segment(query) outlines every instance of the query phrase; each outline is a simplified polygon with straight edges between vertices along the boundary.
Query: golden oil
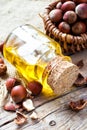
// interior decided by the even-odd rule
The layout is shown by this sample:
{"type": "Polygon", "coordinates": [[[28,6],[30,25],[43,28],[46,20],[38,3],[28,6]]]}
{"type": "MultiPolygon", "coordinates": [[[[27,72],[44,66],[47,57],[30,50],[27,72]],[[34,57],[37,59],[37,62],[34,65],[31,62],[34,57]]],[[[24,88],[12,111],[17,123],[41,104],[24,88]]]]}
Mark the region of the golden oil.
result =
{"type": "Polygon", "coordinates": [[[50,61],[58,55],[59,55],[66,59],[70,61],[71,59],[69,57],[65,56],[62,54],[60,45],[52,39],[47,36],[38,30],[34,27],[30,25],[25,25],[21,26],[12,31],[12,32],[8,37],[5,42],[4,47],[4,51],[3,49],[4,56],[9,62],[15,66],[19,73],[20,72],[23,76],[28,82],[32,80],[34,80],[38,81],[43,84],[43,92],[48,93],[53,93],[52,89],[51,89],[47,83],[47,79],[48,73],[43,78],[43,72],[44,72],[46,67],[50,61]]]}

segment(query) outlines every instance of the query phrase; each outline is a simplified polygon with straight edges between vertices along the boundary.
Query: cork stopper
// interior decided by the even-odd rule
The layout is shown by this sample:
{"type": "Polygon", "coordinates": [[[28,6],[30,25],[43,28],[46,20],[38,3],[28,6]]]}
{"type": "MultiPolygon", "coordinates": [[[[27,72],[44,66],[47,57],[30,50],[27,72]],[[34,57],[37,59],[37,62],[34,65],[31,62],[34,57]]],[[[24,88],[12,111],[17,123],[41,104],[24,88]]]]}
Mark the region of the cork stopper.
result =
{"type": "Polygon", "coordinates": [[[78,74],[79,74],[79,70],[77,66],[74,64],[68,61],[64,60],[64,58],[60,56],[56,57],[55,59],[51,59],[53,60],[48,64],[47,68],[49,68],[50,65],[50,68],[48,73],[47,82],[50,87],[51,87],[54,92],[55,93],[59,95],[61,95],[68,92],[72,89],[72,86],[77,78],[78,74]]]}

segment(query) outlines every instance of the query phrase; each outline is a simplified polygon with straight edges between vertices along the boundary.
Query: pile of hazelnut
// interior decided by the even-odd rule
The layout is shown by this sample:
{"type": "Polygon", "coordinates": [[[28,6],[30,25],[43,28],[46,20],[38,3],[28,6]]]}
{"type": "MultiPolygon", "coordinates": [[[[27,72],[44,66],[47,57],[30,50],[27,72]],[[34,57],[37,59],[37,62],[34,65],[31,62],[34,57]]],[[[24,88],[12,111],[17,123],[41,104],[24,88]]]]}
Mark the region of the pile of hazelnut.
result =
{"type": "Polygon", "coordinates": [[[3,76],[5,73],[6,75],[7,67],[4,62],[4,61],[0,56],[0,76],[3,76]]]}
{"type": "MultiPolygon", "coordinates": [[[[41,92],[43,87],[42,86],[39,82],[35,81],[33,81],[29,82],[27,86],[26,87],[21,84],[20,80],[12,77],[11,77],[7,79],[6,82],[6,88],[11,97],[11,101],[7,102],[4,106],[4,110],[9,111],[15,111],[17,114],[17,118],[14,120],[16,124],[20,125],[26,122],[27,120],[27,116],[22,113],[21,112],[25,110],[28,112],[29,112],[35,109],[35,107],[34,107],[32,99],[35,97],[33,96],[38,96],[41,92]],[[20,121],[19,119],[20,117],[20,121]]],[[[38,119],[37,115],[34,111],[31,116],[30,114],[30,118],[33,119],[38,119]]]]}
{"type": "Polygon", "coordinates": [[[87,0],[60,0],[57,4],[55,8],[54,9],[50,11],[49,16],[50,19],[56,26],[60,31],[67,34],[71,34],[76,36],[87,32],[87,0]]]}
{"type": "MultiPolygon", "coordinates": [[[[36,81],[32,81],[28,83],[27,83],[26,87],[25,84],[24,86],[21,80],[17,78],[13,77],[8,77],[6,81],[5,82],[5,86],[9,96],[10,96],[10,100],[3,106],[4,110],[8,111],[12,111],[16,112],[17,117],[14,120],[16,124],[20,125],[26,122],[28,118],[24,113],[23,115],[23,111],[26,110],[27,112],[34,111],[32,113],[30,116],[31,119],[38,119],[38,117],[35,111],[32,110],[36,109],[35,108],[32,99],[33,101],[33,98],[37,96],[42,92],[42,88],[43,88],[42,84],[36,81]]],[[[5,75],[7,71],[7,67],[5,63],[3,58],[1,56],[0,61],[0,76],[4,76],[5,75]]],[[[2,53],[2,50],[1,51],[2,53]]]]}
{"type": "MultiPolygon", "coordinates": [[[[23,84],[23,82],[18,78],[12,77],[8,77],[6,81],[5,82],[5,86],[8,93],[8,97],[10,97],[10,100],[9,101],[7,100],[3,107],[4,110],[12,112],[16,112],[16,116],[14,120],[14,121],[17,125],[21,125],[25,123],[26,122],[27,122],[28,117],[23,112],[23,111],[27,111],[28,112],[32,111],[32,114],[29,117],[34,120],[38,119],[37,113],[34,111],[32,110],[36,110],[35,109],[33,102],[33,98],[37,96],[42,92],[42,88],[43,88],[42,84],[37,81],[34,81],[34,80],[28,83],[26,84],[28,85],[23,84]]],[[[1,55],[0,60],[0,77],[2,77],[6,75],[7,71],[7,66],[5,62],[4,63],[3,52],[3,48],[4,42],[0,42],[0,51],[1,55]]]]}

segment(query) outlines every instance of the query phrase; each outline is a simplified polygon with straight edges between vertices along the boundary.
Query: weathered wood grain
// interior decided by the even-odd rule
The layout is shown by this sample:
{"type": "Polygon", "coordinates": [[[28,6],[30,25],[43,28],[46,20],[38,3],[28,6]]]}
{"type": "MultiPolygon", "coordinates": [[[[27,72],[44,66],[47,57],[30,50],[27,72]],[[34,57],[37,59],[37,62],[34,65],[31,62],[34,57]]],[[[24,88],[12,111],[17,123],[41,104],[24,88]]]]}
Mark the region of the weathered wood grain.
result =
{"type": "MultiPolygon", "coordinates": [[[[29,118],[29,114],[30,116],[31,112],[25,114],[28,116],[28,120],[25,125],[19,126],[14,123],[14,119],[16,116],[15,112],[7,112],[2,109],[4,108],[0,108],[0,130],[87,130],[87,107],[86,107],[82,110],[78,112],[75,112],[71,110],[68,106],[68,103],[72,100],[77,100],[82,98],[83,97],[87,97],[87,89],[85,86],[84,88],[80,88],[71,92],[70,93],[59,97],[50,95],[48,97],[47,95],[45,96],[42,94],[36,98],[34,99],[35,111],[37,112],[39,119],[34,121],[29,118]],[[53,119],[56,123],[56,125],[52,126],[49,125],[49,122],[52,121],[53,119]]],[[[45,6],[45,5],[54,0],[45,1],[43,0],[42,4],[39,3],[41,2],[40,0],[36,0],[36,4],[34,0],[30,1],[28,1],[30,5],[26,4],[26,2],[24,2],[24,9],[26,5],[27,7],[28,5],[29,13],[26,9],[25,12],[25,16],[20,18],[19,16],[20,15],[20,9],[19,7],[19,12],[18,11],[17,14],[19,13],[18,17],[20,19],[12,19],[12,17],[8,18],[14,13],[12,12],[8,14],[8,12],[10,9],[11,8],[16,11],[15,5],[13,8],[11,4],[9,9],[9,6],[7,10],[6,9],[7,14],[6,14],[8,17],[7,20],[12,21],[9,23],[8,21],[7,24],[6,24],[6,20],[5,21],[1,26],[3,27],[2,25],[6,25],[5,27],[6,28],[5,31],[3,31],[5,33],[7,29],[7,33],[5,35],[4,33],[3,37],[7,35],[10,31],[11,30],[19,24],[14,21],[19,21],[20,24],[24,24],[26,22],[32,24],[42,30],[43,26],[42,20],[40,18],[38,14],[40,13],[45,6]],[[8,30],[10,23],[11,23],[12,26],[13,27],[8,30]],[[28,13],[29,17],[27,18],[26,16],[26,12],[28,13]],[[26,19],[27,20],[22,21],[25,17],[26,19]],[[32,10],[33,8],[33,12],[32,10]]],[[[85,76],[87,76],[87,50],[78,53],[71,56],[73,60],[74,63],[78,62],[79,60],[83,59],[84,63],[84,67],[81,69],[81,73],[85,76]]],[[[12,74],[12,70],[11,72],[7,72],[10,73],[10,77],[12,74]]],[[[3,13],[1,13],[2,15],[1,20],[3,17],[3,13]]],[[[4,8],[4,12],[5,10],[5,6],[3,6],[4,8]]],[[[22,9],[22,5],[21,3],[21,7],[22,9]]],[[[12,0],[11,3],[13,2],[12,0]]],[[[0,30],[2,31],[2,29],[0,30]]],[[[11,70],[10,68],[9,70],[11,70]]],[[[5,78],[7,78],[6,76],[5,78]]]]}
{"type": "Polygon", "coordinates": [[[77,130],[75,129],[79,130],[79,126],[81,130],[87,126],[85,122],[86,122],[86,116],[87,116],[86,114],[87,108],[84,109],[79,112],[75,112],[69,109],[71,108],[68,107],[68,103],[73,99],[73,100],[77,100],[83,97],[87,97],[87,88],[85,88],[87,87],[83,88],[77,91],[72,92],[66,95],[59,98],[58,97],[53,100],[53,99],[40,106],[36,106],[38,107],[34,110],[37,112],[39,119],[36,121],[32,121],[29,117],[30,113],[26,114],[28,115],[28,122],[24,125],[20,127],[17,126],[13,121],[13,114],[12,117],[12,122],[9,118],[9,122],[1,127],[1,130],[6,130],[4,129],[12,130],[10,129],[15,130],[19,129],[23,130],[27,130],[29,128],[31,130],[51,130],[51,129],[55,130],[59,129],[60,130],[69,130],[67,129],[73,130],[77,130]],[[57,123],[56,124],[55,126],[50,126],[49,123],[52,119],[53,120],[57,123]]]}
{"type": "MultiPolygon", "coordinates": [[[[27,113],[28,117],[28,122],[22,126],[18,126],[14,123],[14,119],[16,116],[16,114],[15,113],[7,112],[2,109],[0,109],[0,124],[1,130],[18,130],[16,129],[25,130],[29,129],[32,130],[59,130],[57,129],[62,130],[86,130],[87,126],[87,122],[86,115],[87,108],[79,112],[73,112],[73,111],[69,109],[68,104],[70,101],[71,100],[77,100],[82,98],[83,97],[87,97],[87,88],[85,87],[83,88],[79,88],[78,90],[74,90],[68,94],[64,95],[59,97],[51,95],[44,95],[42,94],[33,100],[34,102],[35,107],[35,111],[37,112],[39,119],[36,121],[32,121],[29,117],[29,115],[32,113],[27,113]],[[51,120],[55,120],[56,124],[55,126],[50,126],[49,123],[51,120]]],[[[75,57],[73,54],[72,58],[74,62],[75,63],[82,59],[83,59],[84,65],[84,69],[82,67],[81,71],[83,74],[83,75],[87,76],[87,61],[86,54],[87,56],[87,52],[86,50],[80,53],[75,54],[75,57]],[[83,70],[85,69],[85,71],[83,70]]]]}

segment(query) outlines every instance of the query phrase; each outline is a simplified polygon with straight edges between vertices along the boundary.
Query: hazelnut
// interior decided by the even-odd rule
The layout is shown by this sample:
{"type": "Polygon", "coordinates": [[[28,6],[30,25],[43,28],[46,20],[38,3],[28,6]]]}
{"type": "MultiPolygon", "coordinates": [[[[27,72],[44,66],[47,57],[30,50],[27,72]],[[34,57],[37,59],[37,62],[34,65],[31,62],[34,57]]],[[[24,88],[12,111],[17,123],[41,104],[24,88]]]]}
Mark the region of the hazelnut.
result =
{"type": "Polygon", "coordinates": [[[0,64],[4,64],[4,60],[0,57],[0,64]]]}
{"type": "Polygon", "coordinates": [[[11,92],[12,89],[15,85],[16,79],[14,78],[8,78],[6,81],[6,87],[9,93],[10,92],[11,92]]]}
{"type": "Polygon", "coordinates": [[[11,96],[14,102],[17,103],[22,102],[27,96],[27,92],[25,87],[21,85],[16,85],[18,86],[14,86],[11,91],[11,96]]]}
{"type": "Polygon", "coordinates": [[[0,51],[3,55],[3,48],[4,42],[0,42],[0,51]]]}
{"type": "Polygon", "coordinates": [[[82,99],[75,101],[71,101],[69,105],[72,110],[77,111],[82,110],[85,106],[86,108],[87,102],[87,100],[83,99],[82,99]]]}
{"type": "Polygon", "coordinates": [[[22,113],[18,111],[16,111],[16,115],[18,116],[14,119],[14,121],[17,125],[21,125],[25,123],[27,120],[27,116],[22,113]]]}
{"type": "Polygon", "coordinates": [[[42,90],[43,87],[42,84],[38,83],[40,82],[34,81],[32,81],[28,83],[27,88],[28,89],[31,91],[33,96],[36,96],[40,94],[42,90]]]}
{"type": "Polygon", "coordinates": [[[13,103],[9,102],[6,104],[5,103],[4,110],[9,111],[15,111],[16,109],[15,105],[13,103]]]}
{"type": "Polygon", "coordinates": [[[33,112],[30,116],[31,119],[34,120],[38,119],[38,117],[36,113],[37,112],[33,112]]]}
{"type": "Polygon", "coordinates": [[[1,63],[0,66],[0,76],[4,75],[5,74],[7,70],[7,66],[6,65],[1,63]]]}
{"type": "Polygon", "coordinates": [[[31,111],[35,109],[35,108],[31,99],[28,99],[23,102],[23,106],[27,111],[31,111]]]}

